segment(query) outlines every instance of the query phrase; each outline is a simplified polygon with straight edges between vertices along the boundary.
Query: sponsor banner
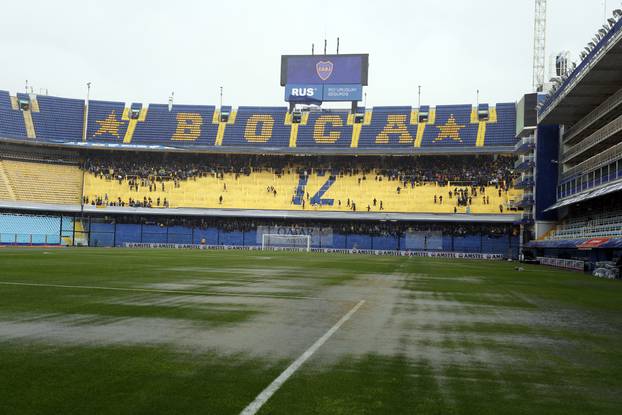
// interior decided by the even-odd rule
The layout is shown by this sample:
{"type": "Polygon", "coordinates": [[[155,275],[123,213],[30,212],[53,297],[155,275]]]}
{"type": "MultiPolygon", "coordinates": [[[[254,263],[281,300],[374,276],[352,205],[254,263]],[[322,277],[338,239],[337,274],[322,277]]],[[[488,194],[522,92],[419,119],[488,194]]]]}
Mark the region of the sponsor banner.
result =
{"type": "Polygon", "coordinates": [[[261,245],[263,236],[265,234],[272,234],[284,236],[293,236],[306,235],[310,236],[311,246],[319,247],[317,246],[329,247],[333,245],[333,235],[332,228],[304,227],[269,226],[258,226],[256,234],[256,243],[261,245]]]}
{"type": "MultiPolygon", "coordinates": [[[[393,250],[372,250],[350,249],[316,248],[311,248],[311,252],[328,253],[339,253],[350,254],[373,255],[397,256],[408,257],[428,257],[458,259],[489,260],[503,260],[504,256],[500,254],[474,253],[444,252],[401,251],[393,250]]],[[[210,245],[182,244],[154,243],[125,243],[124,247],[131,248],[164,248],[187,249],[203,249],[226,250],[260,250],[283,251],[299,252],[306,251],[306,248],[299,248],[277,247],[263,248],[259,246],[210,245]]]]}
{"type": "Polygon", "coordinates": [[[362,101],[363,89],[362,85],[358,84],[341,84],[339,85],[325,85],[323,93],[323,101],[362,101]]]}
{"type": "Polygon", "coordinates": [[[285,101],[290,102],[304,102],[306,103],[321,102],[323,97],[323,85],[311,84],[289,84],[285,86],[285,101]]]}
{"type": "Polygon", "coordinates": [[[555,267],[574,270],[580,271],[584,271],[585,263],[584,261],[576,260],[572,260],[556,258],[544,257],[537,257],[538,261],[543,265],[553,266],[555,267]]]}
{"type": "Polygon", "coordinates": [[[165,243],[125,243],[123,247],[130,248],[164,248],[185,249],[208,249],[209,245],[189,244],[165,243]]]}
{"type": "Polygon", "coordinates": [[[414,251],[412,252],[408,252],[407,256],[428,257],[452,258],[457,259],[474,259],[497,260],[502,260],[505,256],[501,254],[475,253],[470,253],[448,252],[438,252],[414,251]]]}
{"type": "Polygon", "coordinates": [[[592,249],[597,248],[609,242],[610,238],[605,237],[602,237],[598,238],[593,238],[586,241],[578,245],[577,248],[581,250],[588,250],[592,249]]]}

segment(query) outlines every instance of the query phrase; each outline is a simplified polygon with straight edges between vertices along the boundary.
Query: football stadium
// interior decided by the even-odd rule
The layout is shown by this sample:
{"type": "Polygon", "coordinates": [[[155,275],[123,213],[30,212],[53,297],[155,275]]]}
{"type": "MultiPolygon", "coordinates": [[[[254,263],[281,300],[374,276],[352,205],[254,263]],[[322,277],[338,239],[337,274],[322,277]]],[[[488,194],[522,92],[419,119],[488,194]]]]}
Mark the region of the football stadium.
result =
{"type": "MultiPolygon", "coordinates": [[[[563,31],[558,25],[546,27],[561,0],[534,0],[524,7],[529,36],[517,40],[534,48],[529,63],[508,65],[532,78],[519,94],[485,102],[478,88],[472,98],[428,103],[424,87],[405,79],[395,101],[367,100],[395,77],[378,56],[377,49],[339,51],[346,38],[304,41],[296,51],[269,44],[280,56],[250,61],[251,48],[233,51],[216,27],[200,26],[213,40],[222,37],[222,55],[209,57],[226,71],[257,72],[251,82],[238,75],[247,95],[266,105],[230,104],[227,87],[210,78],[217,93],[192,95],[185,104],[172,92],[156,103],[116,95],[114,83],[144,76],[159,76],[167,41],[155,34],[174,30],[155,26],[155,13],[120,15],[92,2],[8,10],[12,22],[0,34],[7,39],[6,83],[0,89],[0,414],[622,414],[622,283],[622,6],[594,1],[595,22],[582,50],[547,53],[547,34],[563,31]],[[100,78],[111,78],[106,91],[94,81],[61,77],[73,41],[85,46],[84,59],[101,46],[101,62],[91,68],[100,78]],[[37,74],[54,73],[52,91],[64,91],[64,83],[79,84],[85,94],[51,93],[27,80],[24,88],[13,81],[13,73],[28,73],[25,62],[37,62],[37,74]],[[98,47],[92,32],[59,35],[75,19],[106,34],[98,47]],[[22,22],[19,10],[59,16],[58,24],[22,22]],[[131,61],[132,48],[148,50],[152,63],[131,61]],[[264,99],[258,84],[268,84],[282,99],[264,99]],[[132,27],[122,44],[100,46],[118,40],[124,24],[132,27]],[[263,66],[273,72],[264,79],[263,66]]],[[[243,37],[253,38],[252,13],[265,13],[293,17],[282,2],[223,4],[221,24],[243,37]]],[[[199,54],[198,15],[180,21],[189,31],[171,73],[193,78],[192,62],[199,54]]],[[[390,1],[387,10],[377,11],[379,27],[401,37],[413,34],[382,20],[406,4],[390,1]]],[[[152,3],[160,18],[175,21],[184,5],[152,3]]],[[[471,51],[485,46],[484,38],[463,44],[448,25],[449,42],[471,51]]],[[[469,5],[473,16],[492,16],[493,2],[481,0],[469,5]]],[[[438,88],[451,90],[469,81],[457,71],[438,88]]],[[[449,64],[418,54],[420,65],[433,72],[449,64]]],[[[515,82],[509,72],[485,88],[515,82]]],[[[287,26],[287,36],[306,37],[294,26],[287,26]]],[[[508,34],[488,34],[513,47],[508,34]]],[[[501,52],[490,46],[484,53],[492,59],[501,52]]],[[[586,25],[587,19],[559,25],[586,25]]]]}

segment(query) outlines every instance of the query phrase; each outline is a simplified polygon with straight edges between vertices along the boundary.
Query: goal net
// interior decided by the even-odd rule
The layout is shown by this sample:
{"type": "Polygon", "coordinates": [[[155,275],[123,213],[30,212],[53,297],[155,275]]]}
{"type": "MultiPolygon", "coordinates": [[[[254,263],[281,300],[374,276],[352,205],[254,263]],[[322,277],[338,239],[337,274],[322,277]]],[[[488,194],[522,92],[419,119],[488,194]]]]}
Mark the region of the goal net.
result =
{"type": "Polygon", "coordinates": [[[281,248],[288,249],[293,249],[310,251],[311,241],[311,237],[308,235],[289,235],[267,234],[262,234],[262,249],[277,249],[281,248]]]}

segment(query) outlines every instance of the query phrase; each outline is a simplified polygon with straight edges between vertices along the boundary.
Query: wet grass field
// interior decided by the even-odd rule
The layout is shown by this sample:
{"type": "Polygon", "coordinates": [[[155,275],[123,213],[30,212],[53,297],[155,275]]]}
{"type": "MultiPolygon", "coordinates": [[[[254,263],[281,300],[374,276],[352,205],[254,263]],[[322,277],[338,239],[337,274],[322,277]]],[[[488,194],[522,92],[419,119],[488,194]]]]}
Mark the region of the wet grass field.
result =
{"type": "Polygon", "coordinates": [[[532,265],[517,273],[515,263],[352,255],[264,252],[101,249],[0,249],[0,414],[239,414],[308,350],[315,351],[253,411],[266,414],[621,414],[622,406],[622,283],[532,265]],[[311,346],[326,337],[316,349],[311,346]]]}

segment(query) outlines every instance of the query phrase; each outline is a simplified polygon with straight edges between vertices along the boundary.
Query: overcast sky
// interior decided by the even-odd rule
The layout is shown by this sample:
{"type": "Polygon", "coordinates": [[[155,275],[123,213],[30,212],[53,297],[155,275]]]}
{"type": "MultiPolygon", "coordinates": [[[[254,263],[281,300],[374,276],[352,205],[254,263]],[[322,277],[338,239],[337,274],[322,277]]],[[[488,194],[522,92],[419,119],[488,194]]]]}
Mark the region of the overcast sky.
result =
{"type": "MultiPolygon", "coordinates": [[[[283,88],[279,86],[280,54],[309,54],[313,42],[320,51],[326,34],[329,52],[334,52],[338,35],[341,39],[340,53],[370,53],[368,105],[417,105],[417,85],[423,85],[422,104],[446,104],[475,103],[478,88],[482,102],[512,102],[531,90],[534,0],[360,0],[288,1],[266,0],[199,1],[85,0],[29,1],[7,0],[1,5],[0,42],[0,87],[13,93],[23,91],[26,78],[36,91],[47,89],[51,95],[81,98],[85,96],[87,80],[92,82],[91,98],[130,102],[165,103],[171,91],[175,91],[175,103],[218,104],[218,86],[224,85],[224,105],[283,105],[283,88]]],[[[603,22],[604,0],[549,0],[547,35],[547,67],[550,56],[559,50],[570,50],[575,56],[587,43],[603,22]]],[[[620,6],[620,0],[607,0],[608,18],[612,9],[620,6]]]]}

